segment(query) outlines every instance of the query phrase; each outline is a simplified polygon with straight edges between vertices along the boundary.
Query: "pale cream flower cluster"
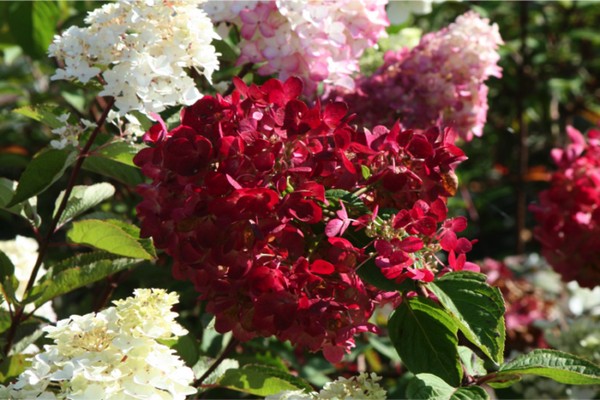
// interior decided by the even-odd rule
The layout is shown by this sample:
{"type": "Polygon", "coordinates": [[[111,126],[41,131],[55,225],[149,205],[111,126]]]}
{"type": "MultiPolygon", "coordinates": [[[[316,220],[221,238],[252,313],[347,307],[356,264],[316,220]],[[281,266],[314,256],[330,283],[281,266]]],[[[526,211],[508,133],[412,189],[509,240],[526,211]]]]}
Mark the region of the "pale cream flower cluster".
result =
{"type": "Polygon", "coordinates": [[[358,375],[348,379],[341,377],[332,382],[328,382],[319,393],[316,392],[308,393],[301,391],[285,391],[271,396],[267,396],[265,400],[384,400],[388,397],[386,392],[377,382],[382,379],[374,373],[368,374],[363,372],[358,375]]]}
{"type": "Polygon", "coordinates": [[[61,122],[65,124],[64,125],[51,131],[57,138],[50,141],[50,147],[57,149],[62,149],[68,146],[77,146],[79,143],[79,136],[86,131],[96,127],[95,123],[82,118],[79,124],[74,125],[67,123],[71,113],[65,113],[56,118],[61,122]]]}
{"type": "Polygon", "coordinates": [[[185,334],[186,330],[175,321],[177,314],[171,311],[171,307],[178,302],[178,295],[161,289],[136,289],[133,297],[114,302],[114,306],[97,313],[92,313],[81,316],[75,315],[59,321],[55,327],[46,327],[47,337],[53,340],[53,344],[44,346],[44,351],[33,358],[31,366],[19,376],[16,382],[0,389],[0,397],[19,399],[70,399],[74,400],[97,399],[182,399],[197,392],[190,384],[194,378],[193,371],[169,348],[158,341],[172,339],[185,334]]]}
{"type": "MultiPolygon", "coordinates": [[[[22,300],[25,293],[25,290],[38,256],[38,244],[36,240],[32,238],[17,235],[15,239],[6,241],[0,241],[0,249],[10,260],[14,266],[14,275],[18,281],[18,286],[15,291],[16,296],[18,300],[22,300]]],[[[43,305],[35,311],[34,315],[45,318],[51,321],[56,321],[57,317],[50,302],[43,305]]],[[[41,267],[36,278],[37,282],[46,272],[45,268],[41,267]]],[[[25,308],[26,313],[32,312],[35,308],[34,304],[28,304],[25,308]]],[[[2,302],[0,307],[4,309],[8,309],[7,302],[2,302]]]]}
{"type": "Polygon", "coordinates": [[[89,27],[70,27],[60,36],[56,36],[49,48],[49,54],[64,63],[64,67],[58,69],[52,80],[73,79],[86,83],[100,73],[106,83],[99,95],[115,97],[120,116],[136,109],[146,114],[162,112],[167,106],[192,104],[202,97],[188,71],[193,68],[210,81],[212,73],[218,68],[217,54],[210,41],[218,37],[209,18],[198,6],[201,0],[122,0],[115,3],[109,3],[89,13],[85,20],[89,27]]]}

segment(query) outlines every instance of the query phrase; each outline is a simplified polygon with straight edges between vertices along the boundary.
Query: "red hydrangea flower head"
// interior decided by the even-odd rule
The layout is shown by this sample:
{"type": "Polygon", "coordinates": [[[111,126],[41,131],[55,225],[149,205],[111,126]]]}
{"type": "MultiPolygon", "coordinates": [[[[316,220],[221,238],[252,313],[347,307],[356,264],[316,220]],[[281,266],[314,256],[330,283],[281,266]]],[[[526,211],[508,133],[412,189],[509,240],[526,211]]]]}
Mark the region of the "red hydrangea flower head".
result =
{"type": "Polygon", "coordinates": [[[534,230],[534,235],[542,245],[542,254],[565,281],[575,280],[583,287],[592,288],[600,283],[600,208],[600,130],[590,130],[587,135],[587,139],[578,131],[572,127],[568,127],[567,132],[570,142],[564,149],[559,148],[553,149],[551,155],[558,168],[551,176],[550,187],[539,194],[539,203],[531,206],[530,210],[534,215],[538,223],[534,230]]]}
{"type": "Polygon", "coordinates": [[[137,188],[143,199],[137,208],[143,237],[152,237],[157,248],[164,249],[174,260],[173,273],[176,278],[191,281],[215,318],[218,332],[232,331],[239,340],[272,335],[313,351],[321,350],[330,361],[336,362],[353,346],[355,334],[377,330],[368,321],[377,303],[386,296],[360,279],[356,269],[371,257],[366,247],[380,252],[375,261],[380,268],[390,270],[390,279],[431,280],[436,270],[406,260],[428,261],[425,251],[455,251],[455,261],[447,269],[467,269],[463,254],[471,248],[454,235],[465,227],[462,220],[447,220],[444,199],[454,190],[444,179],[465,156],[447,138],[452,134],[435,129],[402,131],[397,123],[391,130],[378,126],[372,131],[359,131],[351,125],[345,104],[332,102],[310,106],[299,100],[303,85],[297,77],[283,82],[273,79],[260,86],[246,84],[239,79],[233,80],[236,88],[230,96],[206,96],[181,112],[181,124],[168,132],[163,123],[152,128],[145,138],[152,146],[142,150],[133,160],[152,181],[137,188]],[[398,233],[382,235],[377,214],[380,204],[401,210],[388,231],[398,233]],[[328,201],[327,190],[354,191],[361,207],[340,200],[328,201]],[[348,235],[365,228],[372,234],[368,243],[354,243],[348,235]]]}

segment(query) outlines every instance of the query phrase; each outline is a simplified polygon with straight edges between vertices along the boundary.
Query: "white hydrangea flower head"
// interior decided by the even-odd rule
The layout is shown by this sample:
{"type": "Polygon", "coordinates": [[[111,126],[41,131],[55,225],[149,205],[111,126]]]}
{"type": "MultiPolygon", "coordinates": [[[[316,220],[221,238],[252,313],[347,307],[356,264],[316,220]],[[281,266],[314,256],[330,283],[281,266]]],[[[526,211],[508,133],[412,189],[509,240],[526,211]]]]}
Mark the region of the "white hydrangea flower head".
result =
{"type": "Polygon", "coordinates": [[[265,400],[383,400],[387,399],[387,393],[378,383],[382,378],[373,373],[370,374],[363,372],[356,376],[348,378],[341,377],[334,381],[326,383],[320,392],[315,392],[307,393],[300,390],[292,391],[283,391],[277,394],[265,397],[265,400]]]}
{"type": "Polygon", "coordinates": [[[283,391],[279,393],[265,397],[265,400],[313,400],[317,397],[317,392],[307,393],[301,390],[290,390],[288,391],[283,391]]]}
{"type": "MultiPolygon", "coordinates": [[[[22,300],[25,293],[25,290],[38,256],[38,244],[36,240],[32,238],[17,235],[15,239],[7,241],[0,241],[0,251],[4,252],[11,261],[15,267],[14,274],[19,283],[15,293],[18,299],[22,300]]],[[[50,321],[56,321],[57,317],[52,307],[52,302],[47,302],[35,311],[34,315],[44,318],[50,321]]],[[[47,272],[42,265],[36,278],[36,282],[47,272]]],[[[27,304],[24,312],[29,313],[35,309],[35,304],[27,304]]],[[[2,302],[0,307],[4,309],[8,307],[6,302],[2,302]]]]}
{"type": "Polygon", "coordinates": [[[121,117],[134,109],[146,114],[162,112],[167,106],[192,104],[202,97],[193,80],[187,73],[187,69],[194,69],[210,81],[213,73],[218,67],[217,53],[211,43],[213,39],[219,38],[205,12],[199,8],[200,0],[122,0],[116,3],[109,3],[89,13],[85,20],[87,28],[71,27],[55,38],[49,49],[49,55],[64,62],[64,67],[58,69],[52,79],[73,79],[86,83],[100,73],[105,83],[100,95],[115,97],[117,108],[121,117]]]}
{"type": "Polygon", "coordinates": [[[319,393],[317,398],[321,400],[348,400],[352,399],[357,400],[385,400],[387,397],[387,393],[377,382],[382,379],[374,373],[368,374],[362,371],[358,376],[352,377],[348,379],[341,377],[335,381],[327,383],[319,393]]]}
{"type": "Polygon", "coordinates": [[[31,366],[19,376],[16,382],[0,390],[16,399],[42,398],[82,400],[87,399],[184,399],[187,395],[196,394],[196,389],[190,386],[195,375],[172,350],[156,340],[174,338],[187,332],[175,321],[176,313],[170,311],[171,306],[178,302],[178,296],[161,289],[137,289],[132,297],[114,302],[114,306],[97,313],[90,313],[82,316],[74,315],[67,319],[61,320],[55,325],[44,328],[48,338],[53,340],[53,344],[44,346],[44,351],[33,358],[31,366]]]}

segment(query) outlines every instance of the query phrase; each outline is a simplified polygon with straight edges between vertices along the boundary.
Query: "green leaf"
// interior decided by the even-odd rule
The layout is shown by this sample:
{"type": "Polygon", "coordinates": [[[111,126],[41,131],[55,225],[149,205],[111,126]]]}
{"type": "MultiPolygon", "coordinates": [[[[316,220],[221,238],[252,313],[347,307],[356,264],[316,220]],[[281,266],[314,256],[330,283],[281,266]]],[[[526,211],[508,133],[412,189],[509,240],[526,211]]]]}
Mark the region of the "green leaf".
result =
{"type": "Polygon", "coordinates": [[[133,159],[138,152],[146,146],[140,145],[120,140],[101,146],[94,150],[92,154],[96,156],[108,159],[133,167],[137,168],[133,162],[133,159]]]}
{"type": "Polygon", "coordinates": [[[139,243],[144,249],[146,252],[152,256],[152,258],[156,258],[156,250],[153,244],[151,239],[144,238],[140,238],[140,228],[136,226],[117,219],[108,219],[104,221],[106,221],[117,226],[123,230],[130,235],[136,238],[139,243]]]}
{"type": "Polygon", "coordinates": [[[6,331],[10,328],[11,324],[11,317],[9,312],[3,309],[0,309],[0,334],[6,331]]]}
{"type": "Polygon", "coordinates": [[[341,189],[330,189],[325,191],[326,198],[331,204],[334,208],[338,208],[340,200],[344,202],[347,205],[354,208],[358,211],[366,213],[371,211],[365,206],[363,201],[355,194],[345,190],[341,189]]]}
{"type": "Polygon", "coordinates": [[[14,195],[14,191],[13,189],[18,184],[15,182],[4,178],[0,178],[0,207],[13,214],[27,219],[33,227],[39,228],[41,224],[41,218],[37,212],[37,199],[36,196],[11,207],[5,207],[10,202],[14,195]]]}
{"type": "Polygon", "coordinates": [[[442,379],[435,375],[426,373],[422,373],[415,376],[409,383],[407,389],[407,397],[411,399],[444,400],[486,400],[490,397],[483,388],[477,386],[463,387],[454,387],[448,384],[442,379]]]}
{"type": "Polygon", "coordinates": [[[498,288],[489,286],[485,281],[485,275],[466,271],[447,273],[427,286],[436,296],[468,340],[482,350],[490,359],[499,364],[503,362],[505,335],[504,314],[505,310],[503,298],[498,288]]]}
{"type": "Polygon", "coordinates": [[[30,355],[19,354],[15,354],[6,358],[0,362],[0,384],[7,384],[15,378],[25,370],[28,364],[26,360],[30,355]]]}
{"type": "Polygon", "coordinates": [[[199,346],[195,339],[192,335],[188,333],[187,335],[181,336],[171,348],[174,349],[184,362],[190,367],[196,364],[200,356],[199,350],[199,346]]]}
{"type": "Polygon", "coordinates": [[[0,250],[0,282],[4,281],[4,279],[13,275],[14,273],[15,268],[13,263],[12,262],[4,252],[0,250]]]}
{"type": "Polygon", "coordinates": [[[431,300],[416,297],[404,299],[401,305],[394,311],[388,323],[388,328],[390,337],[403,362],[410,371],[416,374],[421,373],[431,373],[440,377],[450,384],[458,386],[462,378],[462,369],[459,361],[458,350],[457,327],[455,323],[447,313],[431,300]]]}
{"type": "MultiPolygon", "coordinates": [[[[86,245],[118,255],[149,260],[155,258],[140,242],[139,236],[135,236],[123,229],[123,223],[116,222],[113,220],[102,220],[91,219],[75,222],[67,234],[67,238],[74,243],[86,245]]],[[[135,227],[131,227],[131,232],[135,232],[135,227]]]]}
{"type": "Polygon", "coordinates": [[[47,57],[46,52],[53,38],[60,14],[60,10],[55,1],[17,1],[9,5],[8,10],[8,23],[11,34],[15,40],[27,54],[34,58],[41,59],[47,57]]]}
{"type": "MultiPolygon", "coordinates": [[[[227,370],[239,368],[239,362],[233,359],[225,358],[220,362],[215,370],[211,373],[203,380],[202,385],[211,385],[216,384],[219,379],[225,374],[227,370]]],[[[196,378],[202,377],[208,370],[217,360],[217,359],[211,357],[201,356],[192,368],[193,371],[196,378]]]]}
{"type": "Polygon", "coordinates": [[[140,259],[123,258],[102,252],[93,252],[78,255],[63,261],[54,267],[54,269],[60,271],[52,277],[34,286],[30,294],[27,299],[29,303],[33,301],[37,307],[38,307],[54,298],[79,288],[103,279],[110,275],[132,267],[141,261],[140,259]]]}
{"type": "MultiPolygon", "coordinates": [[[[114,195],[115,189],[110,183],[99,183],[88,186],[74,186],[67,203],[66,207],[59,220],[58,228],[66,223],[89,209],[94,207],[114,195]]],[[[55,206],[54,217],[59,205],[63,199],[65,193],[63,190],[56,201],[55,206]]]]}
{"type": "Polygon", "coordinates": [[[520,374],[529,374],[547,377],[561,383],[575,385],[600,384],[600,366],[597,365],[587,360],[571,354],[555,350],[541,349],[537,349],[529,353],[521,355],[514,360],[502,366],[496,376],[520,374]]]}
{"type": "Polygon", "coordinates": [[[515,374],[500,374],[502,375],[497,375],[490,379],[485,381],[485,385],[486,384],[495,389],[500,389],[509,387],[513,385],[517,382],[521,380],[521,375],[515,374]]]}
{"type": "Polygon", "coordinates": [[[12,111],[42,123],[47,126],[53,129],[59,128],[66,125],[58,119],[58,116],[65,113],[65,110],[54,104],[40,104],[42,105],[30,106],[23,106],[12,111]]]}
{"type": "Polygon", "coordinates": [[[228,369],[218,383],[219,385],[230,389],[250,394],[263,397],[275,394],[287,390],[299,390],[312,391],[312,387],[304,380],[275,368],[259,365],[252,364],[247,365],[240,369],[228,369]]]}
{"type": "Polygon", "coordinates": [[[484,361],[480,358],[469,348],[465,346],[458,346],[458,350],[460,359],[464,367],[465,371],[468,375],[475,376],[483,376],[487,374],[487,371],[484,365],[484,361]]]}
{"type": "Polygon", "coordinates": [[[29,163],[20,178],[15,194],[9,203],[4,207],[11,207],[44,191],[60,178],[68,167],[75,161],[78,153],[63,149],[59,150],[55,149],[51,149],[40,153],[29,163]]]}
{"type": "Polygon", "coordinates": [[[10,304],[16,306],[18,306],[22,303],[17,299],[16,294],[19,284],[19,282],[15,275],[10,275],[0,282],[0,289],[5,300],[10,304]]]}
{"type": "Polygon", "coordinates": [[[99,156],[91,155],[84,160],[83,167],[85,170],[99,174],[105,177],[111,178],[130,186],[134,186],[142,183],[144,179],[140,171],[137,167],[133,167],[126,165],[122,162],[99,156]]]}

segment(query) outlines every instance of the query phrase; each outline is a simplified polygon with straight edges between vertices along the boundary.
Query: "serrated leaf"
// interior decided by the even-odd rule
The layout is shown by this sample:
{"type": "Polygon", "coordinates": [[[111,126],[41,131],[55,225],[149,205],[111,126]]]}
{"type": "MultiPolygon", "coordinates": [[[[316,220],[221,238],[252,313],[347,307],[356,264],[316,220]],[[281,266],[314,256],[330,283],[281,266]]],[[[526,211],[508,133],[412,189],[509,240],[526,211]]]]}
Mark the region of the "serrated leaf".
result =
{"type": "Polygon", "coordinates": [[[436,296],[449,313],[467,339],[478,347],[493,361],[499,364],[503,362],[505,335],[504,314],[505,310],[503,298],[498,288],[489,286],[485,281],[485,276],[474,272],[461,271],[446,274],[427,286],[436,296]]]}
{"type": "Polygon", "coordinates": [[[143,182],[144,180],[143,176],[138,168],[129,166],[117,161],[107,158],[93,155],[86,158],[82,166],[85,170],[99,174],[105,177],[111,178],[130,186],[135,186],[143,182]]]}
{"type": "Polygon", "coordinates": [[[259,365],[246,365],[240,369],[228,369],[218,383],[219,385],[230,389],[262,397],[273,395],[286,390],[299,390],[312,391],[311,386],[304,380],[275,368],[259,365]]]}
{"type": "Polygon", "coordinates": [[[108,159],[133,167],[137,168],[133,162],[133,159],[138,152],[146,146],[123,141],[115,141],[102,146],[94,150],[93,153],[96,156],[108,159]]]}
{"type": "Polygon", "coordinates": [[[59,128],[66,125],[58,119],[58,116],[65,113],[65,110],[54,104],[40,104],[42,105],[30,106],[23,106],[12,111],[42,123],[47,126],[53,129],[59,128]]]}
{"type": "Polygon", "coordinates": [[[66,169],[75,161],[78,153],[64,149],[59,150],[55,149],[51,149],[38,154],[35,158],[33,158],[21,176],[16,190],[14,195],[10,202],[4,207],[11,207],[38,194],[43,192],[61,177],[66,169]]]}
{"type": "Polygon", "coordinates": [[[15,40],[27,54],[34,58],[45,58],[47,49],[52,41],[57,23],[60,16],[60,10],[55,1],[42,1],[38,2],[18,1],[9,5],[8,10],[8,23],[11,34],[15,40]]]}
{"type": "Polygon", "coordinates": [[[432,374],[422,373],[412,378],[407,387],[407,397],[411,399],[444,400],[486,400],[490,397],[483,388],[477,386],[463,387],[453,387],[437,376],[432,374]]]}
{"type": "Polygon", "coordinates": [[[79,288],[103,279],[110,275],[132,267],[142,260],[136,259],[124,258],[105,253],[95,252],[97,253],[85,253],[68,259],[60,263],[56,269],[60,271],[52,276],[52,277],[33,287],[31,292],[27,299],[29,302],[33,301],[38,308],[40,306],[54,298],[79,288]]]}
{"type": "Polygon", "coordinates": [[[134,236],[115,223],[114,220],[103,220],[89,219],[81,221],[74,222],[72,228],[67,232],[67,237],[71,242],[79,244],[86,245],[114,254],[132,258],[137,258],[149,260],[154,259],[153,255],[149,253],[139,241],[141,238],[134,236]]]}
{"type": "MultiPolygon", "coordinates": [[[[105,182],[87,186],[74,186],[67,203],[66,207],[59,220],[58,227],[63,225],[77,216],[101,203],[105,200],[113,196],[115,192],[115,188],[110,184],[105,182]]],[[[53,217],[55,217],[55,213],[63,199],[65,193],[63,190],[56,201],[53,217]]]]}
{"type": "Polygon", "coordinates": [[[145,238],[140,238],[140,228],[135,225],[127,223],[121,220],[115,219],[106,219],[105,221],[117,226],[136,239],[146,252],[152,256],[152,258],[156,258],[156,250],[153,244],[151,239],[145,238]]]}
{"type": "Polygon", "coordinates": [[[500,377],[504,375],[527,374],[542,376],[549,378],[561,383],[575,385],[600,384],[600,366],[580,357],[567,353],[556,350],[541,349],[537,349],[529,353],[521,355],[512,361],[502,366],[496,374],[500,377]]]}
{"type": "Polygon", "coordinates": [[[431,300],[416,297],[404,299],[402,303],[394,312],[390,318],[388,324],[389,335],[402,361],[410,371],[416,374],[421,373],[433,373],[452,385],[458,386],[462,378],[462,369],[459,361],[458,350],[457,325],[447,313],[431,300]]]}

